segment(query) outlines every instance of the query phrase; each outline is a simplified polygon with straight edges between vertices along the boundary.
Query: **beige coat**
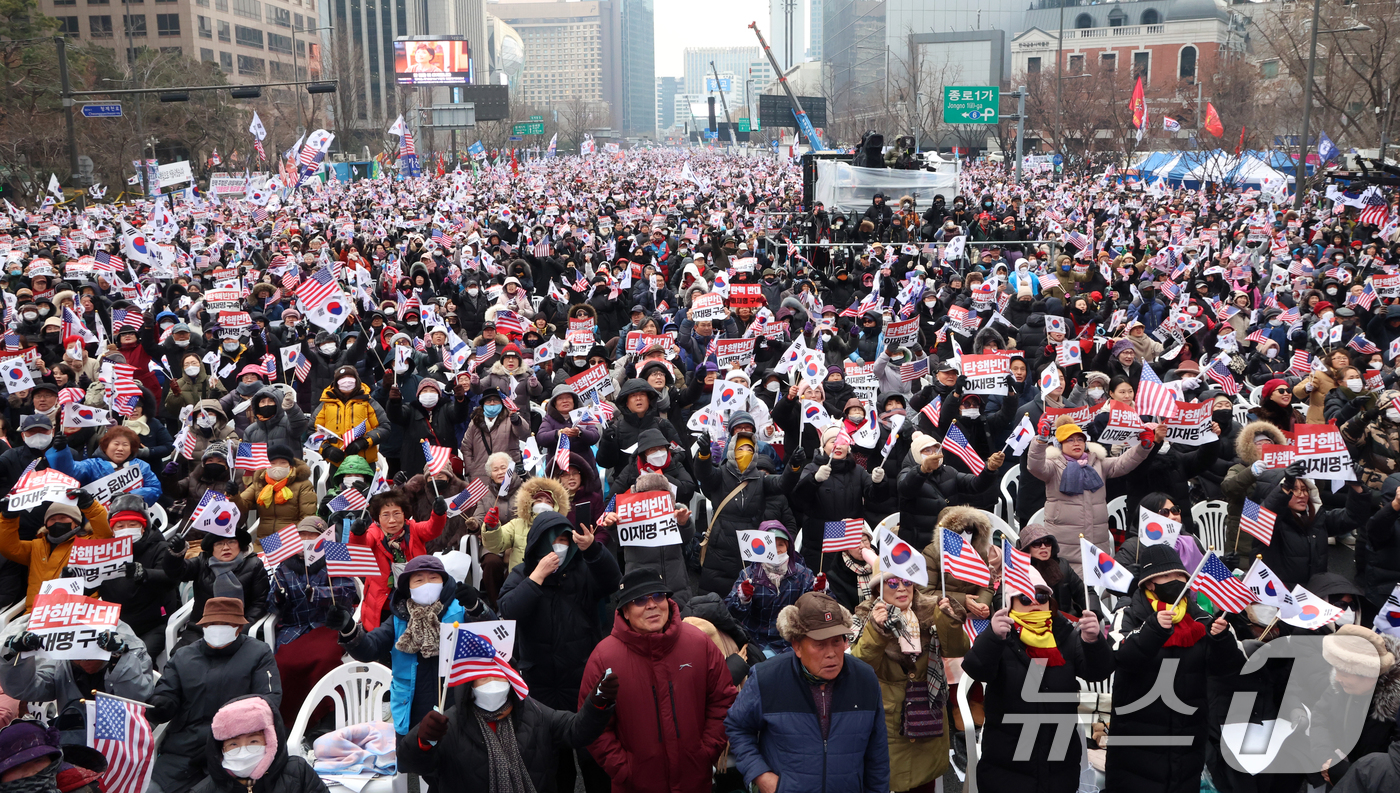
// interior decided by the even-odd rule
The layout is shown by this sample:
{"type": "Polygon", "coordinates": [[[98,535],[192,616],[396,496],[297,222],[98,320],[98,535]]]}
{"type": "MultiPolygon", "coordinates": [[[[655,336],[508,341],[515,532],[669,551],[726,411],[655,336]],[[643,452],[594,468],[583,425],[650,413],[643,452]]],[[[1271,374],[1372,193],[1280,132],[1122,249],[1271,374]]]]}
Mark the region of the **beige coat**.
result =
{"type": "Polygon", "coordinates": [[[1307,403],[1305,423],[1312,424],[1325,424],[1324,409],[1326,395],[1337,386],[1336,381],[1330,373],[1313,371],[1292,388],[1295,400],[1307,403]],[[1315,388],[1310,392],[1306,391],[1306,386],[1310,382],[1315,388]]]}
{"type": "Polygon", "coordinates": [[[1031,443],[1028,468],[1033,475],[1045,483],[1046,498],[1044,522],[1059,543],[1061,557],[1069,560],[1077,572],[1081,570],[1079,534],[1083,534],[1092,543],[1102,548],[1111,547],[1106,497],[1108,480],[1126,475],[1146,459],[1150,449],[1140,443],[1132,444],[1122,456],[1108,457],[1104,447],[1091,442],[1086,449],[1091,465],[1106,484],[1093,492],[1087,490],[1077,495],[1060,493],[1060,481],[1068,461],[1060,450],[1038,440],[1031,443]]]}

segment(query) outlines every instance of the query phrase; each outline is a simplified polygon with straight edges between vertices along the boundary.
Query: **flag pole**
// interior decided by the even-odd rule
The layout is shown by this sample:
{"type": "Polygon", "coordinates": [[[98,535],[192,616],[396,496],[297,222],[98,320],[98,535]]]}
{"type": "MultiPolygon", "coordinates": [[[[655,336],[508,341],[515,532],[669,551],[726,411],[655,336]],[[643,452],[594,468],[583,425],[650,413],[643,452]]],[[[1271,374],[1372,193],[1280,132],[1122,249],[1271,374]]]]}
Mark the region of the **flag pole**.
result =
{"type": "MultiPolygon", "coordinates": [[[[1090,598],[1090,588],[1087,575],[1083,577],[1083,581],[1085,590],[1085,605],[1087,610],[1092,608],[1090,598]]],[[[1083,534],[1080,532],[1081,548],[1085,538],[1083,534]]],[[[1087,566],[1088,561],[1081,558],[1081,564],[1087,566]]],[[[1082,552],[1080,557],[1083,557],[1082,552]]]]}
{"type": "Polygon", "coordinates": [[[94,701],[99,693],[104,696],[130,704],[136,705],[145,708],[152,707],[147,703],[99,691],[94,689],[91,693],[93,700],[83,699],[82,702],[94,701]]]}
{"type": "Polygon", "coordinates": [[[1214,552],[1213,546],[1208,546],[1207,554],[1203,556],[1188,580],[1187,585],[1172,603],[1170,607],[1174,610],[1176,606],[1182,599],[1185,595],[1186,591],[1190,588],[1190,584],[1203,567],[1206,561],[1214,552]]]}
{"type": "Polygon", "coordinates": [[[947,597],[945,568],[946,554],[943,547],[941,532],[946,531],[943,527],[939,527],[940,535],[939,539],[940,553],[939,557],[940,577],[940,588],[943,597],[947,597]]]}

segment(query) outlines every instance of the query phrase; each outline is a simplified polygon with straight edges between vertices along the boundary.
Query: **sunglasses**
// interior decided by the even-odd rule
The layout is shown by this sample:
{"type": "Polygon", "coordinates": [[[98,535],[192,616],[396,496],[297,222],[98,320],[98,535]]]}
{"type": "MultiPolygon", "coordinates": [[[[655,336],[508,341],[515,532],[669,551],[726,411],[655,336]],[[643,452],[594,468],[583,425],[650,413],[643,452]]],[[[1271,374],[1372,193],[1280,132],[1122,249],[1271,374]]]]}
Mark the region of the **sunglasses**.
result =
{"type": "Polygon", "coordinates": [[[644,608],[652,603],[664,603],[668,597],[665,593],[652,593],[636,598],[629,603],[638,608],[644,608]]]}
{"type": "Polygon", "coordinates": [[[1049,547],[1051,544],[1051,538],[1043,538],[1031,543],[1026,548],[1049,547]]]}
{"type": "Polygon", "coordinates": [[[886,587],[894,591],[907,588],[913,588],[914,586],[911,581],[895,578],[886,579],[886,587]]]}
{"type": "Polygon", "coordinates": [[[1034,603],[1043,605],[1047,603],[1050,597],[1048,593],[1037,592],[1033,599],[1023,594],[1017,595],[1017,599],[1020,604],[1027,607],[1034,603]]]}
{"type": "Polygon", "coordinates": [[[1280,394],[1287,394],[1289,393],[1288,389],[1284,388],[1278,388],[1273,392],[1275,395],[1280,394]]]}
{"type": "Polygon", "coordinates": [[[1159,514],[1166,515],[1173,514],[1180,515],[1182,511],[1179,506],[1173,506],[1171,507],[1163,507],[1159,512],[1159,514]]]}

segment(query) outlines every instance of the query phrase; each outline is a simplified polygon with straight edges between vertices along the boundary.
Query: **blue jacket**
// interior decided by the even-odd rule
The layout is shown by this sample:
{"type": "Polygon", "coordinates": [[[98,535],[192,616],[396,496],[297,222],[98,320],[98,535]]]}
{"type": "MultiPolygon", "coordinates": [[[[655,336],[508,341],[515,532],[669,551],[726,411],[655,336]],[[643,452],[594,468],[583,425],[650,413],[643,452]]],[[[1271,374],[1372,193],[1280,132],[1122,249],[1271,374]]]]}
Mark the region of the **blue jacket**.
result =
{"type": "Polygon", "coordinates": [[[797,656],[788,652],[756,666],[729,711],[725,723],[733,757],[748,786],[766,771],[779,774],[778,793],[889,793],[889,751],[880,683],[870,666],[847,654],[841,671],[835,679],[828,736],[824,741],[810,687],[797,656]]]}
{"type": "Polygon", "coordinates": [[[1146,333],[1152,333],[1166,318],[1169,307],[1155,299],[1149,303],[1143,302],[1132,305],[1128,310],[1128,319],[1141,321],[1144,325],[1146,333]]]}
{"type": "MultiPolygon", "coordinates": [[[[49,465],[60,472],[76,478],[83,486],[114,473],[118,467],[105,457],[93,457],[81,460],[74,461],[70,448],[66,447],[60,450],[49,449],[46,454],[49,465]]],[[[124,465],[138,468],[142,474],[142,485],[131,492],[140,495],[148,506],[155,503],[162,495],[162,487],[157,477],[146,462],[137,458],[131,458],[124,465]]]]}
{"type": "Polygon", "coordinates": [[[781,637],[776,625],[778,614],[785,606],[795,604],[799,597],[812,589],[815,577],[794,553],[788,559],[788,570],[776,589],[760,563],[753,562],[747,563],[726,598],[726,605],[736,620],[747,632],[754,643],[777,652],[788,650],[791,645],[781,637]],[[740,584],[746,580],[754,586],[753,598],[747,603],[740,600],[740,584]]]}

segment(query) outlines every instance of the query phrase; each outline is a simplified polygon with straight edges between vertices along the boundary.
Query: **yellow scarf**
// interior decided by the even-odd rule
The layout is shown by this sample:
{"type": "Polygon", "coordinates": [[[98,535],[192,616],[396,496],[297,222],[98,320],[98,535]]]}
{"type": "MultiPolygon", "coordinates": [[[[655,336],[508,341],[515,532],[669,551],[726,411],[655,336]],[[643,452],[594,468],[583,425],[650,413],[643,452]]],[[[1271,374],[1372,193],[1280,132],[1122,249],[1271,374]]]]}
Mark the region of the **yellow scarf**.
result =
{"type": "MultiPolygon", "coordinates": [[[[1175,624],[1180,623],[1186,614],[1187,605],[1184,597],[1176,603],[1173,610],[1172,623],[1175,624]]],[[[1148,590],[1144,590],[1150,604],[1155,612],[1165,611],[1164,604],[1156,598],[1153,592],[1148,590]]]]}
{"type": "Polygon", "coordinates": [[[1052,612],[1046,611],[1022,612],[1013,610],[1008,613],[1011,618],[1020,628],[1020,639],[1026,646],[1044,649],[1053,648],[1057,646],[1051,627],[1052,612]]]}
{"type": "Polygon", "coordinates": [[[751,463],[754,455],[754,446],[752,442],[747,440],[740,441],[735,450],[735,458],[736,464],[740,472],[745,472],[751,463]]]}
{"type": "Polygon", "coordinates": [[[292,491],[286,486],[290,476],[277,480],[272,479],[266,472],[264,476],[267,484],[261,491],[257,499],[258,503],[265,507],[271,508],[274,503],[279,504],[285,503],[292,498],[292,491]]]}

